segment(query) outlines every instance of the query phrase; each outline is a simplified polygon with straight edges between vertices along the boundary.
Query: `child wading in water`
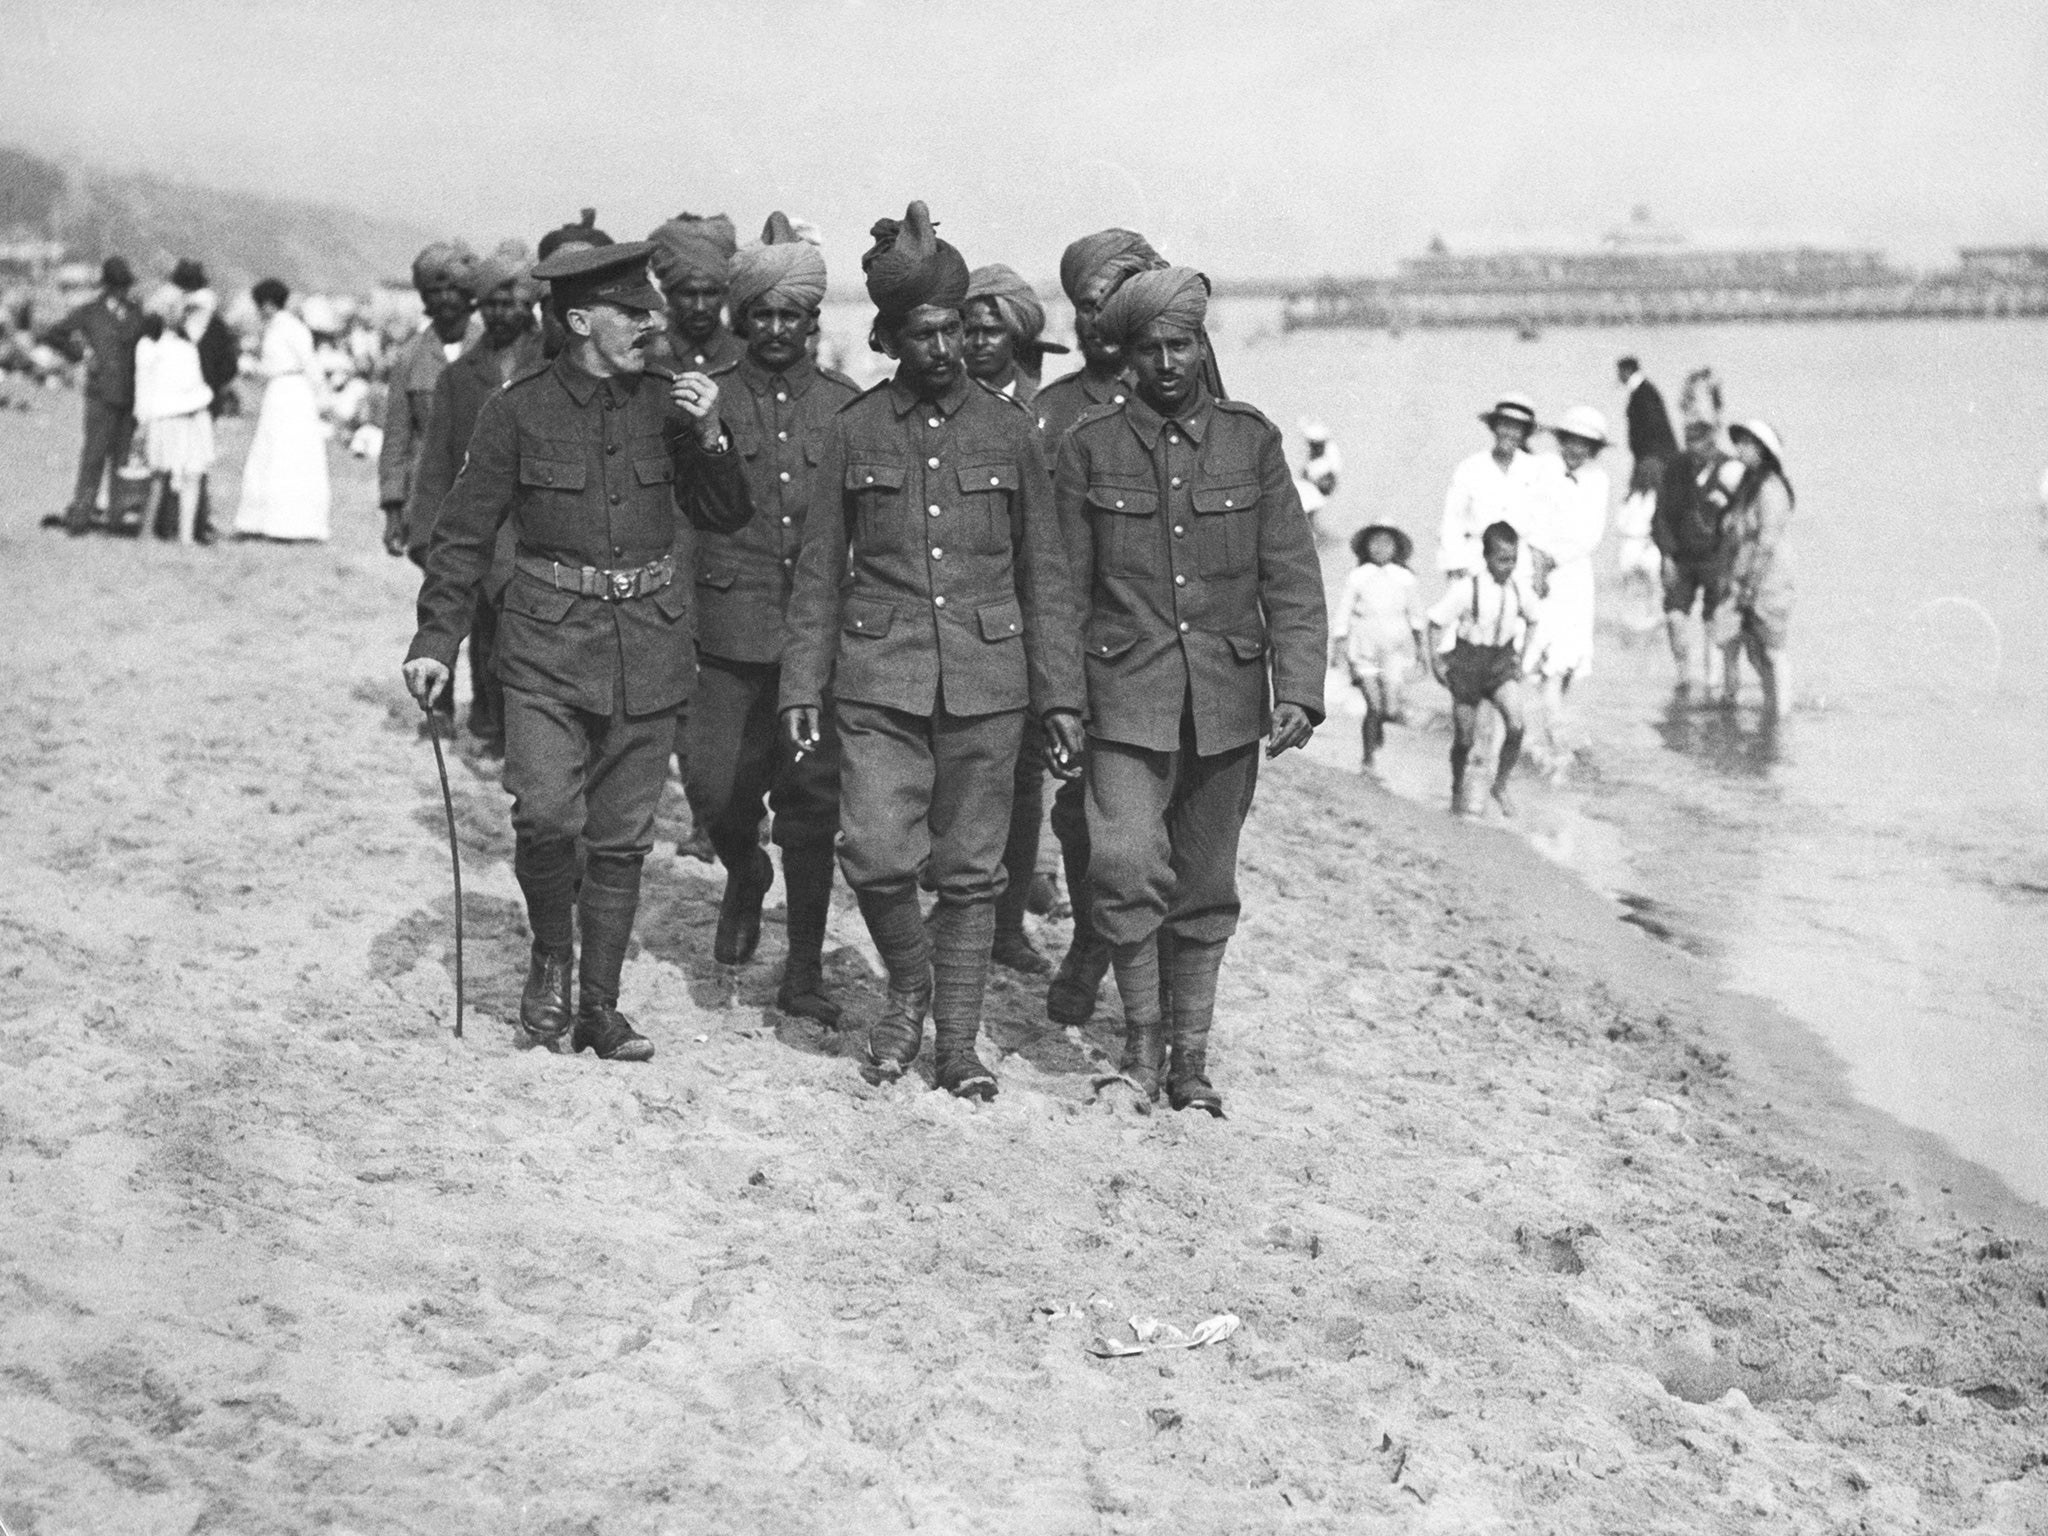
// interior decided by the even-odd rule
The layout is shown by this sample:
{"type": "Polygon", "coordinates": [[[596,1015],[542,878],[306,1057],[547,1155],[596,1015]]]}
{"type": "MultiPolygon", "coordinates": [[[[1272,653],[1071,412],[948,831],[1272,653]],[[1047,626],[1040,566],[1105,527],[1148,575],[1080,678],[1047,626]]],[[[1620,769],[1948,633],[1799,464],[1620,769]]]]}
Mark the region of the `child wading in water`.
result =
{"type": "Polygon", "coordinates": [[[1347,580],[1337,611],[1332,640],[1332,662],[1346,664],[1352,682],[1364,696],[1366,713],[1362,729],[1362,771],[1370,771],[1388,721],[1403,722],[1405,684],[1411,664],[1418,669],[1427,665],[1423,649],[1425,620],[1416,579],[1408,567],[1413,542],[1405,532],[1385,524],[1373,524],[1358,531],[1349,542],[1358,564],[1347,580]]]}
{"type": "Polygon", "coordinates": [[[1500,520],[1488,526],[1482,535],[1483,569],[1452,583],[1427,614],[1431,672],[1453,695],[1454,740],[1450,755],[1454,813],[1472,814],[1466,781],[1466,765],[1476,736],[1480,704],[1491,701],[1502,718],[1504,730],[1491,795],[1505,817],[1516,814],[1507,784],[1523,743],[1524,721],[1521,675],[1524,655],[1540,605],[1517,568],[1520,540],[1513,526],[1500,520]]]}

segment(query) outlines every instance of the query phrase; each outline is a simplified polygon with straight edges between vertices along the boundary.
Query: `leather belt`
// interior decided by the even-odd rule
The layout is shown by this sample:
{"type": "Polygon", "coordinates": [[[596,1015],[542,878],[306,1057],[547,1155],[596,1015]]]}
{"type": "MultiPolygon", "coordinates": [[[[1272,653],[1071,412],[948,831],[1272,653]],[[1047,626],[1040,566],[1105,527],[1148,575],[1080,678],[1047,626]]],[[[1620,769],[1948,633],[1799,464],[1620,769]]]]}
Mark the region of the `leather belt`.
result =
{"type": "Polygon", "coordinates": [[[518,571],[550,587],[607,602],[620,602],[651,595],[669,586],[675,578],[675,559],[670,555],[641,566],[622,569],[606,569],[587,566],[575,567],[522,554],[516,557],[515,566],[518,571]]]}

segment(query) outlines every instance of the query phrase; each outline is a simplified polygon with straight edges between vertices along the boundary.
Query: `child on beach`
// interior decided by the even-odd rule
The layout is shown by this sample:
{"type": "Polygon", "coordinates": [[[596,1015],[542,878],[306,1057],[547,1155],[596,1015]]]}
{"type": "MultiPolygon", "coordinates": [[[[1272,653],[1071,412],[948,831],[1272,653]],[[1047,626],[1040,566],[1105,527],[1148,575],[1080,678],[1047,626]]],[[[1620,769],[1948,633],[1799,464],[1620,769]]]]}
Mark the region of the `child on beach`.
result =
{"type": "Polygon", "coordinates": [[[1404,691],[1411,662],[1419,669],[1427,664],[1423,648],[1425,622],[1417,581],[1408,566],[1413,542],[1404,531],[1386,524],[1372,524],[1358,531],[1349,542],[1357,564],[1346,583],[1336,611],[1332,637],[1332,665],[1346,664],[1353,684],[1364,696],[1366,712],[1362,730],[1362,773],[1370,771],[1387,722],[1405,720],[1404,691]]]}
{"type": "Polygon", "coordinates": [[[1472,814],[1466,783],[1466,768],[1477,730],[1480,704],[1490,701],[1500,714],[1504,728],[1491,795],[1505,817],[1516,814],[1507,784],[1523,743],[1524,721],[1521,676],[1525,652],[1541,605],[1517,567],[1521,539],[1505,520],[1487,525],[1482,536],[1483,569],[1452,582],[1438,602],[1428,610],[1428,648],[1433,676],[1452,693],[1454,737],[1450,755],[1454,814],[1472,814]]]}

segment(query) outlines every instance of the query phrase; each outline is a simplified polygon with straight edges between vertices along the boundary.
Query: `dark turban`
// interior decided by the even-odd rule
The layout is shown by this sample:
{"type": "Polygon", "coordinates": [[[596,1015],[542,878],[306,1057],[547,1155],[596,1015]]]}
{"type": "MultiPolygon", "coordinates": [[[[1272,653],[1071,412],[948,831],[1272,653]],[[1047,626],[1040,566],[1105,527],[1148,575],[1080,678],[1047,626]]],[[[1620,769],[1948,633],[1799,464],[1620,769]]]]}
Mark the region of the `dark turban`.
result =
{"type": "Polygon", "coordinates": [[[506,240],[478,265],[474,277],[474,293],[479,300],[509,283],[521,301],[530,304],[540,297],[543,285],[531,276],[535,263],[522,241],[506,240]]]}
{"type": "Polygon", "coordinates": [[[1068,246],[1062,257],[1059,280],[1070,302],[1079,303],[1078,294],[1106,267],[1113,267],[1119,277],[1160,268],[1168,265],[1141,234],[1121,228],[1111,228],[1081,238],[1068,246]]]}
{"type": "Polygon", "coordinates": [[[424,248],[416,257],[412,266],[413,287],[423,293],[432,288],[452,286],[468,290],[473,280],[477,257],[463,241],[456,240],[434,243],[424,248]]]}
{"type": "Polygon", "coordinates": [[[702,217],[684,212],[657,227],[648,237],[654,244],[653,267],[664,291],[675,287],[692,275],[706,277],[723,287],[729,280],[729,265],[738,245],[732,220],[724,214],[702,217]]]}
{"type": "Polygon", "coordinates": [[[538,244],[538,259],[544,262],[564,245],[595,247],[608,246],[616,242],[608,234],[595,226],[595,208],[583,208],[578,222],[561,226],[544,234],[538,244]]]}
{"type": "Polygon", "coordinates": [[[938,238],[926,204],[918,201],[910,203],[903,220],[881,219],[870,229],[875,245],[861,258],[869,296],[884,322],[899,322],[919,305],[958,310],[965,301],[969,284],[968,264],[954,246],[938,238]]]}
{"type": "Polygon", "coordinates": [[[1146,326],[1161,319],[1194,333],[1203,330],[1209,295],[1208,278],[1191,268],[1171,266],[1139,273],[1126,279],[1105,302],[1096,315],[1097,328],[1105,340],[1122,349],[1146,326]]]}
{"type": "Polygon", "coordinates": [[[740,324],[747,307],[765,298],[782,297],[805,309],[815,309],[822,303],[827,287],[827,272],[823,255],[816,244],[798,235],[787,216],[780,212],[772,213],[763,230],[761,244],[736,252],[730,264],[729,300],[734,321],[740,324]]]}

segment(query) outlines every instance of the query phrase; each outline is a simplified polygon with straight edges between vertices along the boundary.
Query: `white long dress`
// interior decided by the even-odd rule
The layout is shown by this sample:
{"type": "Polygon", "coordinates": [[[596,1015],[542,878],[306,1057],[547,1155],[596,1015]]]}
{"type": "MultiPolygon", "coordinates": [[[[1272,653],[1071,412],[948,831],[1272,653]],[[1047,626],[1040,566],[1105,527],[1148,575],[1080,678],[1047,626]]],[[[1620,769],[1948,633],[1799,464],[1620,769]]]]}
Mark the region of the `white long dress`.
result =
{"type": "Polygon", "coordinates": [[[254,437],[245,466],[235,533],[289,541],[325,541],[330,535],[330,489],[325,432],[319,416],[314,376],[315,350],[311,334],[297,317],[282,311],[266,325],[259,356],[259,370],[268,380],[254,437]]]}
{"type": "Polygon", "coordinates": [[[1540,509],[1527,532],[1529,540],[1555,563],[1548,576],[1548,589],[1527,658],[1528,669],[1545,677],[1583,677],[1590,668],[1594,647],[1595,625],[1594,555],[1605,532],[1611,487],[1607,472],[1588,462],[1573,474],[1565,472],[1561,460],[1550,459],[1541,476],[1540,509]]]}

